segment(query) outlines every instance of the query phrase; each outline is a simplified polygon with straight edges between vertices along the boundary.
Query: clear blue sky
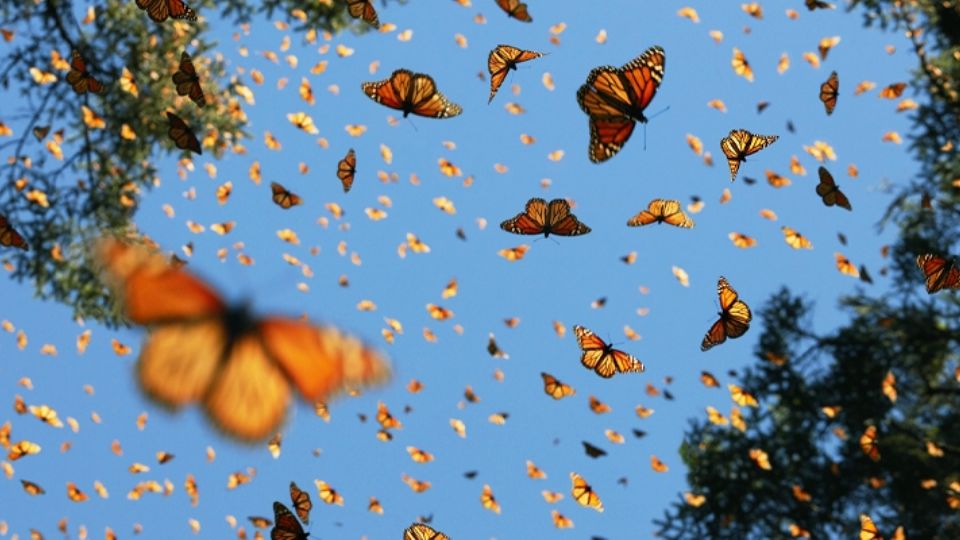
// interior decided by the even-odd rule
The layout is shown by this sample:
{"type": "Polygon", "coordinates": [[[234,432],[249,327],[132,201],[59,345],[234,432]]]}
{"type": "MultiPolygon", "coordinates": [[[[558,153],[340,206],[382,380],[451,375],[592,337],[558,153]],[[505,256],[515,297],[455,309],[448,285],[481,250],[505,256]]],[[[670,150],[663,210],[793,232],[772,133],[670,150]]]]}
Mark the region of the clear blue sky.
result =
{"type": "Polygon", "coordinates": [[[108,525],[124,539],[141,522],[144,538],[191,538],[188,519],[199,519],[205,539],[233,537],[224,516],[235,515],[253,536],[247,515],[271,516],[272,501],[288,502],[287,485],[293,479],[315,498],[310,533],[321,538],[395,539],[419,515],[433,514],[433,525],[455,538],[646,538],[666,505],[686,489],[678,449],[686,423],[711,404],[727,414],[732,403],[726,390],[705,389],[697,379],[703,369],[730,383],[726,371],[747,364],[762,328],[757,320],[745,337],[701,354],[699,341],[717,315],[716,280],[724,274],[755,311],[783,284],[817,301],[815,329],[826,330],[842,321],[835,299],[860,284],[834,269],[835,250],[868,268],[882,290],[880,247],[891,239],[874,228],[890,198],[880,186],[905,181],[916,169],[904,147],[880,141],[888,129],[907,135],[908,118],[876,93],[887,84],[908,80],[913,61],[903,37],[861,28],[861,15],[835,11],[807,12],[799,0],[788,3],[801,17],[788,21],[782,3],[767,2],[763,20],[752,19],[733,2],[698,2],[699,25],[675,14],[685,3],[618,0],[598,3],[529,1],[532,25],[508,19],[491,0],[475,0],[469,9],[448,0],[379,7],[381,21],[398,25],[394,33],[334,36],[328,54],[261,19],[237,42],[228,23],[213,24],[230,70],[257,68],[267,80],[254,88],[248,154],[216,161],[217,179],[207,177],[205,155],[181,182],[173,159],[162,161],[161,186],[143,199],[136,223],[169,251],[193,241],[192,267],[232,300],[250,299],[259,313],[300,313],[341,326],[381,347],[390,356],[396,376],[382,389],[332,403],[329,425],[299,403],[286,424],[281,458],[274,461],[264,446],[242,447],[216,434],[195,407],[173,415],[144,400],[132,379],[136,354],[118,359],[109,346],[113,336],[138,350],[143,331],[93,328],[93,343],[81,357],[73,341],[81,331],[62,306],[34,302],[30,287],[0,280],[0,316],[29,334],[29,346],[19,352],[13,334],[0,334],[0,420],[13,422],[13,439],[38,441],[44,451],[14,463],[15,478],[0,480],[0,517],[23,539],[31,526],[54,538],[60,517],[100,538],[108,525]],[[588,128],[574,95],[593,66],[624,64],[655,43],[666,50],[666,77],[648,112],[664,111],[643,127],[610,162],[597,166],[587,160],[588,128]],[[431,74],[444,94],[465,112],[450,120],[413,119],[388,126],[389,110],[370,101],[359,89],[360,82],[383,79],[400,67],[431,74]],[[574,198],[578,217],[594,230],[588,236],[535,242],[498,229],[533,196],[574,198]],[[603,380],[580,366],[572,325],[581,323],[645,361],[647,373],[603,380]],[[696,194],[706,202],[693,230],[625,227],[625,221],[655,197],[688,200],[696,194]],[[489,107],[487,83],[477,79],[490,49],[501,42],[550,54],[513,71],[489,107]],[[732,185],[718,143],[733,127],[781,136],[778,142],[750,159],[732,185]],[[801,146],[827,140],[840,158],[828,165],[855,209],[824,208],[815,192],[817,163],[801,146]],[[80,421],[80,433],[57,430],[11,411],[15,393],[80,421]],[[581,473],[602,496],[603,514],[578,506],[570,496],[569,472],[581,473]],[[376,440],[375,410],[381,399],[404,424],[389,444],[376,440]],[[816,94],[832,69],[840,72],[841,96],[834,116],[827,118],[816,94]],[[359,155],[354,190],[344,196],[333,171],[349,147],[359,155]],[[326,151],[285,119],[296,110],[310,113],[330,146],[326,151]],[[304,198],[305,205],[284,212],[270,202],[270,181],[278,181],[304,198]],[[557,403],[542,393],[541,370],[575,386],[577,395],[557,403]],[[146,494],[140,502],[125,499],[137,481],[172,481],[173,495],[146,494]],[[800,58],[826,36],[843,36],[818,70],[800,58]],[[238,227],[227,237],[189,232],[186,219],[208,225],[234,219],[238,227]],[[733,46],[743,50],[757,75],[753,84],[733,74],[730,64],[733,46]],[[344,508],[321,504],[312,480],[322,478],[345,496],[344,508]],[[793,251],[783,241],[780,226],[792,226],[813,241],[813,251],[793,251]],[[396,249],[410,231],[431,246],[431,253],[397,257],[396,249]],[[441,175],[436,161],[443,156],[475,178],[472,187],[441,175]],[[257,264],[240,266],[233,251],[223,264],[214,253],[240,240],[257,264]],[[391,347],[379,337],[385,316],[399,319],[406,330],[391,347]],[[710,169],[686,146],[685,134],[698,135],[716,162],[710,169]],[[394,202],[385,220],[373,222],[363,214],[383,194],[394,202]],[[501,516],[482,509],[479,500],[484,483],[490,484],[503,509],[501,516]],[[251,466],[257,470],[253,482],[228,492],[227,475],[251,466]],[[188,472],[199,480],[200,506],[192,508],[182,486],[188,472]],[[533,246],[522,261],[509,263],[496,251],[523,243],[533,246]],[[280,258],[285,251],[310,264],[316,276],[309,280],[280,258]],[[403,473],[432,482],[432,490],[416,495],[400,480],[403,473]],[[310,79],[318,103],[309,107],[296,94],[301,76],[310,79]],[[409,444],[434,453],[436,462],[416,465],[404,450],[409,444]],[[661,388],[669,375],[674,402],[645,395],[647,382],[661,388]],[[66,500],[65,482],[77,483],[92,499],[80,505],[66,500]],[[752,250],[736,249],[726,237],[734,230],[759,240],[752,250]],[[451,321],[433,321],[423,306],[437,303],[456,312],[451,321]],[[774,190],[764,179],[766,168],[790,177],[794,185],[774,190]],[[556,530],[549,516],[554,507],[576,523],[571,531],[556,530]],[[21,477],[41,484],[48,495],[32,499],[19,487],[21,477]],[[229,204],[218,206],[214,190],[227,179],[235,185],[229,204]],[[485,350],[489,331],[511,359],[493,360],[485,350]],[[614,412],[597,417],[587,407],[589,394],[609,404],[614,412]],[[445,215],[430,202],[440,195],[454,200],[458,214],[445,215]],[[582,439],[602,447],[610,454],[594,461],[583,454],[582,439]],[[290,227],[300,235],[301,246],[282,244],[275,231],[290,227]],[[362,257],[362,267],[336,253],[341,240],[362,257]],[[460,295],[446,300],[439,295],[452,276],[459,281],[460,295]],[[549,474],[545,481],[526,478],[528,458],[549,474]],[[263,184],[251,183],[246,172],[255,159],[262,164],[263,184]],[[680,286],[670,271],[675,264],[690,273],[690,288],[680,286]],[[876,82],[878,89],[855,98],[852,90],[862,79],[876,82]],[[466,421],[469,436],[459,439],[448,424],[451,417],[466,421]],[[340,203],[347,215],[337,223],[323,207],[328,202],[340,203]],[[545,488],[566,494],[557,505],[547,505],[540,494],[545,488]],[[625,445],[613,445],[602,434],[609,427],[627,436],[625,445]],[[558,47],[549,42],[551,24],[567,23],[558,47]],[[663,475],[651,471],[650,455],[658,455],[671,469],[663,475]],[[482,400],[458,410],[468,384],[482,400]],[[808,175],[790,174],[790,155],[798,155],[808,175]],[[158,466],[153,454],[160,449],[177,455],[173,462],[158,466]],[[280,152],[265,149],[265,130],[282,141],[280,152]],[[413,396],[404,389],[412,377],[424,382],[424,391],[413,396]],[[382,517],[366,512],[370,495],[383,503],[382,517]],[[510,413],[506,425],[492,425],[486,418],[497,411],[510,413]],[[398,183],[383,184],[376,177],[379,170],[398,173],[398,183]],[[311,76],[308,69],[321,59],[330,60],[326,73],[311,76]],[[348,137],[345,124],[366,124],[364,136],[348,137]],[[355,305],[364,298],[376,302],[376,312],[358,312],[355,305]],[[776,61],[786,51],[792,67],[779,76],[776,61]],[[140,476],[126,471],[134,461],[152,466],[140,476]],[[637,329],[643,340],[626,341],[623,325],[637,329]],[[96,497],[93,481],[105,483],[110,499],[96,497]],[[647,420],[635,416],[637,404],[656,410],[647,420]],[[527,111],[516,117],[503,108],[511,100],[527,111]],[[566,338],[554,335],[552,320],[568,325],[566,338]],[[340,59],[332,49],[342,43],[356,52],[340,59]],[[56,344],[58,357],[41,356],[43,343],[56,344]],[[627,267],[618,258],[637,250],[637,263],[627,267]],[[713,98],[726,102],[726,114],[706,106],[713,98]],[[383,163],[380,144],[393,150],[393,164],[383,163]],[[289,52],[300,57],[297,70],[281,60],[289,52]],[[762,207],[776,211],[777,223],[759,217],[762,207]],[[150,416],[142,433],[134,422],[143,410],[150,416]],[[551,92],[540,81],[546,71],[556,80],[551,92]],[[424,326],[436,332],[438,343],[423,340],[424,326]],[[23,375],[33,379],[33,391],[16,385],[23,375]],[[110,452],[114,438],[124,446],[121,458],[110,452]],[[286,54],[278,49],[286,34],[294,44],[286,54]],[[859,166],[858,180],[845,175],[849,163],[859,166]],[[281,64],[266,61],[263,51],[278,52],[281,64]],[[717,203],[725,187],[733,192],[729,204],[717,203]],[[724,32],[720,45],[707,36],[710,29],[724,32]],[[397,33],[412,28],[412,40],[400,43],[397,33]],[[603,310],[589,307],[599,296],[608,298],[603,310]],[[207,445],[217,450],[213,464],[204,459],[207,445]],[[177,212],[171,220],[160,209],[168,202],[177,212]],[[566,153],[559,163],[546,157],[560,148],[566,153]],[[533,146],[520,143],[522,132],[537,138],[533,146]],[[511,316],[522,320],[514,330],[502,322],[511,316]],[[349,289],[336,285],[340,274],[349,275],[349,289]],[[464,50],[454,42],[458,32],[469,40],[464,50]],[[643,440],[629,435],[633,427],[649,433],[643,440]],[[604,45],[593,40],[602,28],[609,37],[604,45]],[[320,216],[331,217],[330,229],[315,224],[320,216]],[[503,384],[492,379],[496,367],[505,371],[503,384]],[[761,115],[754,108],[761,99],[771,103],[761,115]],[[310,284],[306,295],[295,288],[299,280],[310,284]],[[300,160],[311,167],[307,176],[297,171],[300,160]],[[458,226],[466,230],[467,242],[455,238],[458,226]],[[836,232],[844,232],[850,245],[840,246],[836,232]],[[381,63],[375,76],[367,71],[374,59],[381,63]],[[192,187],[197,200],[182,197],[192,187]]]}

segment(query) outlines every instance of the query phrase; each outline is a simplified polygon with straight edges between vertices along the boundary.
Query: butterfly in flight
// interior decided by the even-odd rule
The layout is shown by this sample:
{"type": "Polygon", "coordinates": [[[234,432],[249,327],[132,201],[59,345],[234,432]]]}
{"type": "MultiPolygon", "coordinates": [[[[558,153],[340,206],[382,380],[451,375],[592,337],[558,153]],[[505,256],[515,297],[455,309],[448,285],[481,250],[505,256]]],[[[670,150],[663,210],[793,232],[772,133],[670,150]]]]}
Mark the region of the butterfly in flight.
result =
{"type": "Polygon", "coordinates": [[[422,523],[414,523],[404,531],[403,540],[451,540],[448,536],[441,532],[437,531],[422,523]]]}
{"type": "MultiPolygon", "coordinates": [[[[866,514],[861,513],[859,517],[860,521],[860,531],[859,540],[884,540],[884,537],[880,534],[879,530],[871,518],[866,514]]],[[[890,540],[906,540],[906,537],[903,526],[899,526],[894,532],[890,540]]]]}
{"type": "Polygon", "coordinates": [[[581,362],[583,366],[594,371],[602,377],[607,378],[613,377],[617,373],[639,373],[645,370],[644,364],[638,359],[623,351],[614,349],[612,345],[606,343],[589,329],[576,325],[574,329],[578,344],[582,351],[581,362]]]}
{"type": "Polygon", "coordinates": [[[313,505],[308,492],[301,490],[295,482],[291,481],[289,488],[291,501],[295,511],[300,520],[305,524],[309,524],[309,514],[313,507],[313,505]]]}
{"type": "Polygon", "coordinates": [[[952,289],[960,289],[960,268],[958,268],[954,260],[928,253],[917,256],[917,264],[924,274],[927,293],[932,294],[945,288],[952,289]]]}
{"type": "Polygon", "coordinates": [[[182,51],[178,69],[174,74],[172,79],[176,87],[177,94],[181,96],[188,96],[197,106],[202,107],[207,103],[200,82],[199,76],[197,73],[191,57],[186,51],[182,51]]]}
{"type": "Polygon", "coordinates": [[[403,111],[403,116],[406,117],[410,114],[432,118],[447,118],[454,117],[462,113],[462,108],[458,105],[449,101],[444,95],[439,92],[433,79],[427,74],[415,73],[405,69],[398,69],[391,74],[390,78],[380,81],[362,83],[362,89],[367,96],[378,103],[391,108],[403,111]]]}
{"type": "Polygon", "coordinates": [[[211,286],[150,247],[105,237],[94,243],[93,252],[103,278],[129,322],[150,328],[137,365],[138,382],[147,395],[172,409],[199,401],[218,428],[240,440],[259,441],[276,433],[289,405],[292,385],[309,402],[325,401],[338,392],[383,381],[389,376],[389,367],[378,353],[332,326],[317,326],[304,319],[253,316],[245,306],[229,306],[211,286]]]}
{"type": "Polygon", "coordinates": [[[820,89],[819,98],[824,105],[827,115],[831,115],[836,107],[839,89],[839,80],[836,71],[833,71],[827,80],[821,84],[820,89]]]}
{"type": "Polygon", "coordinates": [[[532,22],[532,18],[529,14],[527,4],[518,0],[496,0],[498,5],[509,17],[514,18],[522,22],[532,22]]]}
{"type": "Polygon", "coordinates": [[[739,338],[748,330],[752,315],[748,305],[740,299],[737,293],[725,278],[721,277],[718,282],[717,291],[721,305],[720,317],[711,327],[705,335],[701,344],[701,350],[706,351],[713,347],[722,343],[728,338],[739,338]]]}
{"type": "Polygon", "coordinates": [[[654,223],[665,223],[682,228],[690,228],[694,226],[694,221],[685,214],[681,208],[680,202],[676,200],[653,199],[648,205],[647,209],[641,211],[627,221],[627,226],[636,227],[647,225],[654,223]]]}
{"type": "Polygon", "coordinates": [[[202,149],[199,141],[190,127],[178,116],[170,111],[166,113],[169,122],[168,135],[178,148],[192,151],[198,155],[202,155],[202,149]]]}
{"type": "Polygon", "coordinates": [[[570,476],[572,485],[571,489],[571,493],[575,500],[581,505],[595,510],[599,512],[603,512],[603,506],[599,497],[589,484],[585,480],[581,475],[571,471],[570,476]]]}
{"type": "Polygon", "coordinates": [[[307,540],[308,535],[303,529],[301,524],[290,510],[280,502],[274,502],[273,508],[275,517],[274,522],[274,526],[271,530],[271,540],[307,540]]]}
{"type": "Polygon", "coordinates": [[[544,199],[538,198],[532,198],[527,203],[524,211],[512,218],[504,221],[500,224],[501,229],[514,234],[527,235],[536,235],[543,234],[546,238],[551,234],[561,236],[576,236],[589,233],[591,229],[577,219],[575,215],[570,213],[570,206],[568,201],[564,199],[554,199],[548,203],[544,199]]]}
{"type": "Polygon", "coordinates": [[[544,392],[555,400],[557,400],[576,394],[575,389],[557,379],[553,376],[545,372],[540,372],[544,383],[544,392]]]}
{"type": "Polygon", "coordinates": [[[13,247],[22,249],[28,251],[29,247],[26,241],[10,224],[6,217],[0,215],[0,245],[8,247],[13,247]]]}
{"type": "Polygon", "coordinates": [[[77,94],[83,94],[87,92],[98,94],[103,93],[105,89],[104,86],[87,71],[87,62],[77,51],[73,51],[70,66],[70,70],[66,76],[66,80],[77,94]]]}
{"type": "Polygon", "coordinates": [[[346,0],[349,14],[355,18],[362,19],[376,29],[380,28],[379,18],[371,0],[346,0]]]}
{"type": "Polygon", "coordinates": [[[756,153],[776,141],[778,136],[768,136],[752,134],[748,131],[740,129],[730,130],[730,132],[727,137],[722,138],[721,143],[721,149],[727,158],[731,175],[731,181],[735,180],[740,164],[740,162],[746,162],[746,157],[756,153]]]}
{"type": "Polygon", "coordinates": [[[652,100],[662,80],[664,73],[665,53],[661,47],[655,46],[648,49],[638,57],[621,67],[603,66],[593,69],[588,76],[586,83],[578,89],[577,100],[582,110],[589,116],[590,136],[588,155],[592,162],[599,163],[607,160],[617,154],[632,134],[636,122],[645,123],[647,119],[643,112],[652,100]]]}
{"type": "Polygon", "coordinates": [[[836,184],[832,175],[827,169],[821,166],[818,170],[820,181],[816,188],[817,194],[821,197],[822,201],[825,206],[838,206],[853,211],[848,198],[840,190],[836,184]]]}
{"type": "Polygon", "coordinates": [[[488,60],[488,70],[490,74],[490,95],[488,100],[488,104],[491,102],[510,70],[517,70],[517,64],[542,57],[543,53],[521,49],[507,45],[499,45],[489,53],[488,60]]]}
{"type": "Polygon", "coordinates": [[[813,11],[819,9],[835,9],[835,5],[821,0],[804,0],[806,6],[809,11],[813,11]]]}
{"type": "Polygon", "coordinates": [[[354,150],[350,149],[344,158],[338,162],[338,167],[337,176],[341,181],[344,193],[349,192],[353,184],[356,172],[356,156],[354,150]]]}
{"type": "Polygon", "coordinates": [[[271,182],[272,198],[273,202],[282,208],[287,209],[302,204],[302,198],[292,192],[288,191],[284,186],[276,182],[271,182]]]}
{"type": "Polygon", "coordinates": [[[142,10],[146,10],[150,18],[156,22],[162,22],[169,18],[181,20],[195,21],[197,19],[196,12],[181,0],[136,0],[137,7],[142,10]]]}

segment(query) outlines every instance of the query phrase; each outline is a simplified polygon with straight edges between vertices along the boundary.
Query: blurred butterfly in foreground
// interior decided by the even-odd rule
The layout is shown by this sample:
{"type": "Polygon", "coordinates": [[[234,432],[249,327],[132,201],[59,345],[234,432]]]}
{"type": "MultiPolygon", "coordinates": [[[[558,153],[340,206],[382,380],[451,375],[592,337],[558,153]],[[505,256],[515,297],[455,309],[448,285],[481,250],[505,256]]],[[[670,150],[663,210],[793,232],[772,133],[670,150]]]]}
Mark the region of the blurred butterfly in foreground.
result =
{"type": "Polygon", "coordinates": [[[825,168],[821,166],[818,170],[820,181],[816,188],[816,192],[821,198],[825,206],[838,206],[853,211],[848,198],[840,190],[830,172],[825,168]]]}
{"type": "Polygon", "coordinates": [[[274,502],[273,506],[275,518],[275,524],[271,531],[271,540],[306,540],[308,535],[303,529],[301,524],[290,510],[280,502],[274,502]]]}
{"type": "Polygon", "coordinates": [[[137,7],[142,10],[146,10],[150,18],[156,22],[162,22],[169,18],[184,20],[195,21],[197,18],[195,11],[189,7],[186,3],[181,0],[136,0],[137,7]]]}
{"type": "Polygon", "coordinates": [[[8,247],[16,247],[28,251],[29,247],[25,240],[10,224],[6,217],[0,215],[0,245],[8,247]]]}
{"type": "Polygon", "coordinates": [[[380,26],[379,18],[371,0],[347,0],[348,11],[351,16],[363,20],[378,30],[380,26]]]}
{"type": "Polygon", "coordinates": [[[507,45],[498,45],[495,49],[490,52],[488,58],[488,70],[490,74],[490,95],[488,101],[488,105],[491,101],[504,81],[509,71],[517,69],[516,64],[542,57],[543,53],[521,49],[507,45]]]}
{"type": "Polygon", "coordinates": [[[729,135],[721,140],[721,149],[727,158],[731,175],[731,181],[735,180],[739,168],[740,162],[746,162],[746,157],[755,153],[775,142],[779,137],[775,135],[773,136],[757,135],[741,129],[730,130],[729,135]]]}
{"type": "Polygon", "coordinates": [[[570,213],[570,204],[564,199],[553,199],[549,204],[542,198],[532,198],[527,203],[524,212],[517,215],[513,218],[503,221],[500,226],[503,230],[514,234],[529,235],[536,235],[543,234],[546,238],[551,234],[562,236],[576,236],[589,233],[591,229],[577,219],[575,215],[570,213]]]}
{"type": "Polygon", "coordinates": [[[338,167],[337,176],[341,181],[344,193],[349,192],[353,184],[356,172],[356,156],[354,150],[350,149],[344,158],[338,162],[338,167]]]}
{"type": "Polygon", "coordinates": [[[701,350],[706,351],[713,347],[722,343],[728,338],[740,338],[749,328],[749,324],[752,318],[751,312],[747,304],[738,298],[738,294],[724,277],[720,277],[717,288],[721,308],[720,317],[711,327],[703,338],[701,345],[701,350]]]}
{"type": "Polygon", "coordinates": [[[434,118],[449,118],[461,114],[462,108],[458,105],[449,101],[446,97],[437,90],[434,80],[427,74],[415,73],[405,69],[398,69],[391,74],[390,78],[382,81],[362,83],[361,87],[365,94],[376,102],[385,106],[402,111],[405,118],[412,113],[419,116],[434,118]]]}
{"type": "Polygon", "coordinates": [[[509,17],[514,18],[522,22],[532,22],[532,18],[529,14],[527,4],[518,0],[495,0],[498,5],[509,17]]]}
{"type": "Polygon", "coordinates": [[[648,205],[647,209],[643,210],[628,220],[627,225],[633,227],[648,225],[654,223],[665,223],[682,228],[690,228],[694,226],[694,221],[687,216],[682,210],[679,201],[673,200],[654,199],[648,205]]]}
{"type": "Polygon", "coordinates": [[[77,51],[73,51],[70,66],[70,70],[66,76],[66,80],[77,94],[82,94],[89,92],[99,94],[104,92],[104,86],[87,71],[87,62],[77,51]]]}
{"type": "Polygon", "coordinates": [[[202,107],[207,103],[200,82],[199,76],[197,73],[191,57],[186,51],[182,51],[178,69],[174,74],[172,79],[176,87],[177,94],[181,96],[188,96],[197,106],[202,107]]]}
{"type": "Polygon", "coordinates": [[[146,395],[173,409],[199,401],[213,422],[228,435],[241,440],[258,441],[276,433],[290,403],[292,384],[308,402],[328,401],[335,393],[385,381],[390,371],[381,355],[332,326],[317,326],[304,319],[277,317],[256,318],[243,306],[228,306],[213,288],[152,248],[105,237],[95,243],[92,250],[103,277],[129,322],[150,328],[137,365],[137,378],[146,395]]]}
{"type": "Polygon", "coordinates": [[[178,148],[192,151],[198,155],[202,155],[202,149],[199,141],[192,130],[180,117],[173,113],[167,112],[166,114],[169,122],[168,135],[178,148]]]}
{"type": "Polygon", "coordinates": [[[591,331],[577,324],[574,329],[579,347],[582,351],[581,362],[587,368],[593,370],[602,377],[609,378],[618,373],[639,373],[644,371],[644,365],[640,360],[621,350],[613,349],[612,345],[606,343],[591,331]]]}
{"type": "Polygon", "coordinates": [[[655,45],[633,60],[619,68],[608,66],[597,67],[589,73],[586,83],[578,89],[577,100],[582,110],[589,116],[590,136],[588,155],[592,162],[599,163],[607,160],[617,154],[632,134],[636,122],[647,123],[644,111],[652,100],[662,80],[664,73],[665,53],[661,47],[655,45]]]}
{"type": "Polygon", "coordinates": [[[954,260],[927,253],[917,257],[917,265],[922,271],[925,278],[926,290],[931,294],[945,288],[952,289],[960,289],[960,268],[958,268],[954,260]]]}
{"type": "Polygon", "coordinates": [[[414,523],[404,531],[403,540],[451,540],[448,536],[441,532],[437,531],[422,523],[414,523]]]}
{"type": "Polygon", "coordinates": [[[824,104],[827,115],[831,115],[835,108],[837,103],[839,88],[839,82],[837,73],[834,70],[829,77],[828,80],[821,84],[820,89],[819,97],[822,103],[824,104]]]}

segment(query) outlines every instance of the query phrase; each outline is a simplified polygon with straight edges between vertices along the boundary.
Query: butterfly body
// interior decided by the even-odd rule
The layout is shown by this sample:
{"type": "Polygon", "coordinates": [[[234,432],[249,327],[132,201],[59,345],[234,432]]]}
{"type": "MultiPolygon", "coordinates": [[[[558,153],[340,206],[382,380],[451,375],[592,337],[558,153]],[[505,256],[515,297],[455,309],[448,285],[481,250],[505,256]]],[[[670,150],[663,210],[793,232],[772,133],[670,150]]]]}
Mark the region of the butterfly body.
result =
{"type": "Polygon", "coordinates": [[[542,198],[532,198],[526,204],[525,211],[510,219],[503,221],[500,226],[503,230],[514,234],[529,235],[536,235],[543,234],[546,238],[551,234],[562,236],[576,236],[589,233],[591,229],[577,219],[575,215],[570,213],[570,204],[564,199],[553,199],[549,204],[542,198]]]}
{"type": "Polygon", "coordinates": [[[410,114],[433,118],[447,118],[456,116],[462,113],[462,108],[458,105],[449,101],[444,95],[439,92],[433,79],[428,75],[420,73],[415,73],[405,69],[398,69],[391,74],[390,78],[382,81],[362,83],[361,87],[365,94],[376,102],[385,106],[402,111],[405,118],[410,114]]]}

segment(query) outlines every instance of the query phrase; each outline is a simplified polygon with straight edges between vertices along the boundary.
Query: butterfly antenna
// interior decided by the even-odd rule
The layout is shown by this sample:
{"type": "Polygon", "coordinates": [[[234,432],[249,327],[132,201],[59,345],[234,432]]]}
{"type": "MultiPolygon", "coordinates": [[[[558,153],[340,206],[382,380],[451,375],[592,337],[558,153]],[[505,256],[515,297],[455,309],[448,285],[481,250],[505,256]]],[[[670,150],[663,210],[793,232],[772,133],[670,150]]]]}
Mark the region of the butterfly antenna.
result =
{"type": "Polygon", "coordinates": [[[408,117],[406,119],[416,132],[418,132],[419,131],[416,126],[412,118],[408,117]]]}
{"type": "Polygon", "coordinates": [[[653,119],[654,118],[667,111],[670,109],[670,106],[666,106],[666,107],[655,113],[651,115],[648,119],[648,121],[653,119]]]}

